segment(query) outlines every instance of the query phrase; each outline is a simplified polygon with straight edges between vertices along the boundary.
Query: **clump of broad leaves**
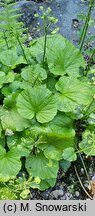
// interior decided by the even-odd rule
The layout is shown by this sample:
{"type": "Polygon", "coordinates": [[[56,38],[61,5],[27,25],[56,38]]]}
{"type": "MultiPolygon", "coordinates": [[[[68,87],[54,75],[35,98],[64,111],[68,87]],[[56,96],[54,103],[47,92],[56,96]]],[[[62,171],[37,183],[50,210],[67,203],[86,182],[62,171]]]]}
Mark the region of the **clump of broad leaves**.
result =
{"type": "MultiPolygon", "coordinates": [[[[60,163],[64,171],[67,165],[78,158],[76,152],[83,151],[87,156],[91,155],[95,156],[95,102],[94,97],[95,93],[94,78],[94,69],[88,71],[87,77],[85,71],[86,65],[83,57],[79,50],[73,46],[71,42],[70,42],[60,35],[47,35],[46,51],[43,63],[44,47],[44,37],[32,41],[28,48],[23,45],[23,49],[19,46],[8,49],[3,48],[0,54],[0,135],[0,181],[4,191],[5,184],[9,187],[9,191],[7,191],[7,198],[9,193],[9,198],[12,197],[11,193],[13,194],[11,183],[11,181],[17,182],[19,178],[19,173],[23,172],[27,172],[26,179],[28,183],[28,188],[26,191],[27,196],[29,192],[29,188],[37,188],[41,190],[44,190],[55,185],[60,163]],[[82,135],[82,141],[78,140],[76,124],[78,128],[76,121],[85,122],[85,130],[82,135]]],[[[13,199],[17,198],[13,195],[13,199]]]]}

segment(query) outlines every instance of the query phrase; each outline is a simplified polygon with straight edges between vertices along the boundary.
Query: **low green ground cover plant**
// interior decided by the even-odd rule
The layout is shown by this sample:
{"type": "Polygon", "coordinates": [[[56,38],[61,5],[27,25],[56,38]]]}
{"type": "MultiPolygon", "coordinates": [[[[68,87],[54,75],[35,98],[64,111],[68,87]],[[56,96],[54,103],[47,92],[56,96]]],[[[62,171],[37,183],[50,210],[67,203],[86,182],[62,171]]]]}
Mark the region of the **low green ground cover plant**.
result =
{"type": "Polygon", "coordinates": [[[30,188],[37,188],[40,190],[44,190],[55,185],[58,172],[59,164],[64,171],[66,166],[70,165],[72,161],[76,161],[78,153],[83,152],[87,157],[91,155],[95,157],[95,88],[94,73],[90,69],[87,73],[84,59],[79,49],[78,49],[69,41],[59,34],[47,35],[34,40],[26,47],[19,37],[18,28],[14,34],[11,27],[11,35],[9,39],[10,28],[8,31],[8,36],[2,38],[2,42],[0,45],[0,199],[28,199],[30,192],[30,188]],[[17,45],[11,40],[8,40],[12,38],[18,41],[17,45]],[[81,126],[84,130],[80,130],[81,126]]]}

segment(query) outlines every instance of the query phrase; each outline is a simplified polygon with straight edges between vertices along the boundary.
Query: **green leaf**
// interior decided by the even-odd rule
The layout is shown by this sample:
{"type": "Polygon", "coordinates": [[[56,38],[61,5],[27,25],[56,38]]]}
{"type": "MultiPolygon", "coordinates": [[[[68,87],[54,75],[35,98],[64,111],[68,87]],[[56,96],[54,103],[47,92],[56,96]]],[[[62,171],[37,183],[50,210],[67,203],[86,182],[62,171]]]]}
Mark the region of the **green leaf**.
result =
{"type": "Polygon", "coordinates": [[[30,192],[30,190],[29,189],[25,189],[20,193],[20,197],[23,199],[27,199],[28,195],[30,192]]]}
{"type": "Polygon", "coordinates": [[[4,107],[9,110],[15,107],[16,103],[16,99],[18,94],[14,93],[9,95],[5,98],[4,99],[3,103],[4,101],[4,107]]]}
{"type": "Polygon", "coordinates": [[[75,132],[72,126],[72,122],[70,118],[63,114],[58,114],[48,125],[47,131],[44,131],[43,138],[43,142],[45,142],[49,144],[50,145],[54,145],[57,149],[58,150],[62,150],[67,147],[69,147],[73,145],[73,139],[75,135],[75,132]],[[56,139],[56,143],[55,141],[56,139]]]}
{"type": "Polygon", "coordinates": [[[2,127],[0,122],[0,138],[2,133],[2,127]]]}
{"type": "Polygon", "coordinates": [[[0,147],[0,179],[1,183],[3,181],[5,182],[9,180],[10,179],[15,178],[15,177],[18,173],[21,168],[21,164],[20,157],[18,153],[15,149],[11,150],[6,153],[5,149],[1,146],[0,147]]]}
{"type": "Polygon", "coordinates": [[[34,189],[38,189],[37,188],[42,191],[43,191],[49,188],[54,186],[56,182],[56,179],[44,179],[46,180],[41,180],[39,184],[36,183],[35,180],[30,183],[29,184],[30,187],[34,189]]]}
{"type": "Polygon", "coordinates": [[[3,130],[10,129],[13,131],[21,131],[30,126],[30,125],[29,121],[24,118],[21,116],[20,115],[16,109],[15,108],[10,110],[5,110],[4,114],[1,118],[1,122],[3,129],[3,130]]]}
{"type": "MultiPolygon", "coordinates": [[[[90,101],[88,105],[85,109],[84,112],[85,110],[85,116],[89,117],[88,116],[92,113],[95,112],[95,97],[93,93],[93,97],[92,101],[90,101]]],[[[95,91],[95,90],[94,89],[94,91],[95,91]]]]}
{"type": "Polygon", "coordinates": [[[40,66],[42,65],[37,64],[35,65],[26,67],[23,69],[22,70],[21,75],[24,80],[29,82],[30,83],[34,84],[37,80],[43,80],[47,78],[47,74],[45,69],[40,66]]]}
{"type": "Polygon", "coordinates": [[[71,165],[70,161],[66,160],[65,161],[64,159],[60,161],[60,168],[65,172],[69,171],[68,170],[71,165]]]}
{"type": "Polygon", "coordinates": [[[44,125],[36,124],[31,125],[31,131],[32,135],[36,135],[38,136],[40,135],[42,137],[38,147],[43,150],[49,146],[52,145],[59,151],[61,150],[61,152],[64,148],[72,146],[74,141],[73,141],[75,134],[75,132],[72,126],[72,121],[69,117],[64,114],[60,114],[62,113],[58,114],[57,114],[54,119],[50,122],[44,125]],[[56,143],[55,141],[56,139],[56,143]]]}
{"type": "Polygon", "coordinates": [[[46,158],[55,160],[59,161],[61,157],[62,153],[62,152],[55,147],[56,146],[48,145],[44,150],[44,154],[46,158]]]}
{"type": "Polygon", "coordinates": [[[16,194],[12,192],[12,190],[11,189],[7,187],[7,184],[6,187],[4,187],[0,188],[0,200],[16,200],[17,198],[16,194]]]}
{"type": "Polygon", "coordinates": [[[5,147],[5,140],[6,138],[4,133],[0,138],[0,145],[3,147],[5,147]]]}
{"type": "MultiPolygon", "coordinates": [[[[47,45],[46,54],[47,52],[50,53],[52,49],[52,47],[55,47],[55,49],[58,47],[62,49],[63,48],[65,47],[65,41],[64,37],[60,36],[62,35],[57,34],[55,35],[48,35],[47,38],[47,45]]],[[[41,57],[43,57],[44,51],[44,37],[41,37],[36,40],[32,41],[31,48],[30,48],[32,55],[38,59],[41,57]]]]}
{"type": "Polygon", "coordinates": [[[56,178],[54,179],[49,179],[41,180],[41,181],[39,185],[39,190],[41,190],[42,191],[54,186],[56,182],[56,178]]]}
{"type": "Polygon", "coordinates": [[[56,86],[57,91],[61,92],[55,94],[56,99],[58,102],[58,109],[61,111],[68,112],[72,112],[80,105],[87,105],[91,102],[93,94],[93,90],[92,92],[91,87],[88,83],[84,83],[75,78],[67,77],[63,76],[65,77],[61,77],[57,83],[56,86]]]}
{"type": "Polygon", "coordinates": [[[95,113],[91,113],[88,119],[88,124],[92,126],[93,126],[93,130],[95,126],[95,113]]]}
{"type": "Polygon", "coordinates": [[[33,142],[34,144],[33,140],[34,141],[31,137],[28,137],[28,138],[23,135],[25,137],[23,137],[19,134],[14,134],[10,136],[7,136],[7,144],[9,149],[13,149],[11,148],[16,149],[17,149],[17,150],[22,158],[22,156],[26,157],[29,156],[30,153],[33,147],[33,142]]]}
{"type": "Polygon", "coordinates": [[[91,132],[88,130],[87,130],[83,133],[82,138],[82,140],[79,145],[79,146],[83,152],[88,156],[86,157],[91,156],[95,156],[95,135],[94,131],[92,132],[91,132]]]}
{"type": "Polygon", "coordinates": [[[35,116],[38,122],[43,123],[51,121],[53,119],[57,112],[57,107],[56,102],[51,92],[44,86],[38,86],[40,87],[35,87],[27,89],[20,93],[17,99],[17,105],[18,111],[21,115],[22,116],[27,119],[31,119],[35,116]]]}
{"type": "Polygon", "coordinates": [[[63,152],[62,157],[63,155],[64,160],[71,161],[69,162],[74,161],[77,159],[76,152],[75,154],[74,148],[70,147],[71,148],[66,148],[63,152]]]}
{"type": "Polygon", "coordinates": [[[9,71],[7,75],[6,76],[6,83],[12,83],[14,80],[14,72],[13,71],[9,71]]]}
{"type": "Polygon", "coordinates": [[[55,93],[56,92],[55,85],[57,82],[57,80],[53,77],[49,77],[49,75],[46,81],[47,88],[52,92],[55,93]]]}
{"type": "Polygon", "coordinates": [[[24,63],[25,65],[26,62],[22,56],[18,56],[15,49],[10,49],[12,50],[7,50],[2,52],[0,55],[0,60],[2,64],[7,66],[12,69],[13,69],[18,65],[24,63]]]}
{"type": "Polygon", "coordinates": [[[0,145],[0,157],[4,156],[6,154],[6,150],[0,145]]]}
{"type": "Polygon", "coordinates": [[[78,49],[72,45],[72,43],[65,39],[65,47],[56,46],[52,46],[51,50],[47,54],[47,59],[50,71],[51,72],[56,75],[60,75],[63,76],[64,74],[68,74],[69,76],[78,77],[80,76],[79,72],[79,68],[81,67],[85,67],[85,62],[82,56],[82,55],[78,49]]]}
{"type": "Polygon", "coordinates": [[[5,73],[2,71],[0,71],[0,88],[2,88],[3,84],[4,82],[5,84],[6,77],[5,73]]]}
{"type": "Polygon", "coordinates": [[[37,155],[29,155],[31,156],[27,157],[26,162],[26,168],[27,170],[32,176],[42,178],[40,179],[45,179],[56,178],[58,170],[58,163],[57,161],[53,161],[53,160],[50,161],[41,153],[37,155]]]}
{"type": "Polygon", "coordinates": [[[11,71],[9,71],[7,75],[2,71],[0,71],[0,88],[2,88],[4,84],[13,82],[14,78],[14,73],[11,71]]]}

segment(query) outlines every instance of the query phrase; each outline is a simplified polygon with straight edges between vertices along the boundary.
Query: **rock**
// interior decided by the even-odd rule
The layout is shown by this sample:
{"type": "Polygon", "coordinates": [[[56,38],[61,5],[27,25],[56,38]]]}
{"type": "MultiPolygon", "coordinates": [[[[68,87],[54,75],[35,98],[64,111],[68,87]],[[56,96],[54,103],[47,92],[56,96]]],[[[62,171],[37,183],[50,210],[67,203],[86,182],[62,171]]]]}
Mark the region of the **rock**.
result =
{"type": "Polygon", "coordinates": [[[64,191],[63,190],[59,190],[59,196],[63,196],[64,195],[64,191]]]}
{"type": "Polygon", "coordinates": [[[80,194],[79,191],[76,191],[75,194],[76,197],[79,197],[80,194]]]}
{"type": "Polygon", "coordinates": [[[21,21],[25,23],[26,26],[30,28],[31,27],[33,22],[35,19],[35,17],[34,17],[37,12],[38,14],[38,4],[37,3],[33,1],[28,1],[26,2],[22,1],[24,2],[17,3],[17,7],[20,7],[21,8],[21,12],[23,15],[21,17],[21,21]]]}
{"type": "MultiPolygon", "coordinates": [[[[54,25],[50,28],[52,29],[56,27],[59,27],[59,33],[60,33],[65,37],[75,43],[76,45],[78,40],[77,31],[83,24],[78,20],[77,15],[82,13],[86,14],[88,9],[88,1],[81,2],[80,0],[43,0],[34,0],[30,1],[17,1],[16,7],[20,9],[23,14],[21,17],[21,22],[22,20],[25,24],[25,26],[29,28],[29,31],[33,38],[34,37],[43,36],[43,27],[41,19],[34,16],[37,12],[40,16],[41,12],[40,11],[40,6],[42,6],[43,5],[46,10],[49,6],[52,9],[51,16],[58,18],[58,22],[54,27],[54,25]],[[39,27],[40,31],[37,31],[37,27],[39,27]]],[[[92,26],[88,29],[90,30],[91,34],[95,34],[95,30],[94,26],[92,26]]],[[[94,11],[93,9],[92,13],[92,17],[95,21],[94,11]]]]}
{"type": "Polygon", "coordinates": [[[41,193],[42,199],[43,197],[46,201],[48,199],[50,194],[52,190],[52,188],[49,188],[49,189],[42,192],[41,193]]]}
{"type": "Polygon", "coordinates": [[[56,190],[52,192],[51,195],[55,198],[57,199],[59,194],[58,190],[56,190]]]}
{"type": "Polygon", "coordinates": [[[92,177],[92,181],[95,181],[95,173],[92,177]]]}
{"type": "Polygon", "coordinates": [[[62,190],[53,190],[55,191],[51,191],[53,192],[51,193],[53,197],[57,199],[59,197],[63,196],[64,195],[64,191],[62,190]]]}
{"type": "Polygon", "coordinates": [[[83,174],[84,173],[84,169],[82,167],[81,169],[81,173],[83,174]]]}

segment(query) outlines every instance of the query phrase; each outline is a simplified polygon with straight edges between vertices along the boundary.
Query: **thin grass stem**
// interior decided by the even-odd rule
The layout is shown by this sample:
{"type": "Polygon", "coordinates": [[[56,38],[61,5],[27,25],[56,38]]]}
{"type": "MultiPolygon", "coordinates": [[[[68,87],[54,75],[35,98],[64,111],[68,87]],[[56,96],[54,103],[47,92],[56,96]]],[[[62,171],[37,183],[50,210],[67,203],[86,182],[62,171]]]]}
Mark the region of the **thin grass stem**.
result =
{"type": "Polygon", "coordinates": [[[43,66],[45,62],[46,53],[47,39],[47,29],[46,20],[46,16],[44,16],[44,47],[43,60],[43,66]]]}
{"type": "Polygon", "coordinates": [[[90,3],[87,15],[85,21],[82,32],[80,38],[79,42],[80,46],[80,52],[82,50],[83,46],[87,33],[87,31],[89,26],[89,22],[91,15],[92,8],[94,4],[94,0],[91,0],[90,3]]]}
{"type": "Polygon", "coordinates": [[[75,172],[81,186],[87,196],[92,200],[93,200],[93,199],[87,191],[83,185],[83,184],[79,176],[76,166],[74,166],[75,172]]]}
{"type": "Polygon", "coordinates": [[[20,46],[23,53],[23,55],[28,65],[29,63],[25,53],[21,42],[19,38],[17,32],[16,35],[15,35],[18,42],[20,46]]]}

